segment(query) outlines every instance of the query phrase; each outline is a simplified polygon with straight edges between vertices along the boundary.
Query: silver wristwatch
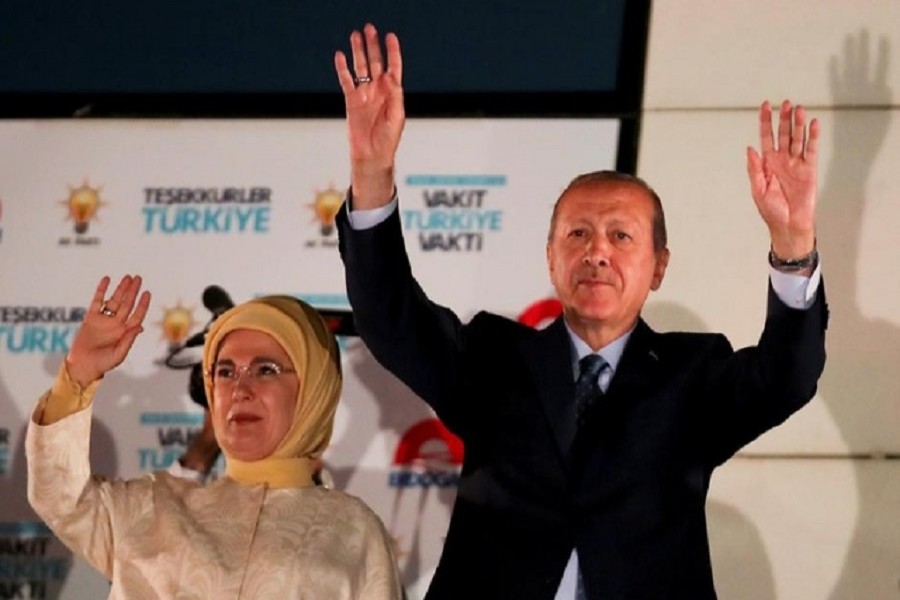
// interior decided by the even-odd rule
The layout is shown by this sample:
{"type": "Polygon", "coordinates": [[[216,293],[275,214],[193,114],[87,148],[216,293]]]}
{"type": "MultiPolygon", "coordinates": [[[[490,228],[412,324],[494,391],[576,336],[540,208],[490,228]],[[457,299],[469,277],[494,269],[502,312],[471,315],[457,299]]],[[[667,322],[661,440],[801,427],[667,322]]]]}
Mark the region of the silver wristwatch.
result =
{"type": "Polygon", "coordinates": [[[818,262],[818,250],[814,247],[813,251],[802,257],[794,259],[784,259],[777,256],[774,251],[770,250],[768,254],[768,261],[771,267],[783,272],[793,272],[803,270],[807,268],[815,268],[818,262]]]}

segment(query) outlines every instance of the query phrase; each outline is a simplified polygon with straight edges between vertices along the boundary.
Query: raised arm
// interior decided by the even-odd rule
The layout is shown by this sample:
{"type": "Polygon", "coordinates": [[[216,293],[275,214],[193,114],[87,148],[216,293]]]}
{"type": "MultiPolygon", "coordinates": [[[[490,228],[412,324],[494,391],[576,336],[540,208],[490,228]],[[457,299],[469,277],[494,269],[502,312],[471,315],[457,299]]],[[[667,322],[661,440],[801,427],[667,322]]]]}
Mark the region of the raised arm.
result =
{"type": "MultiPolygon", "coordinates": [[[[801,106],[793,107],[786,99],[781,106],[776,139],[772,125],[772,110],[768,100],[760,106],[759,116],[760,151],[747,147],[747,167],[752,197],[770,232],[771,248],[775,255],[782,260],[797,260],[808,255],[815,249],[815,211],[817,195],[817,167],[819,132],[819,122],[813,118],[807,129],[805,109],[801,106]]],[[[807,268],[797,274],[809,274],[813,269],[807,268]]]]}
{"type": "MultiPolygon", "coordinates": [[[[149,307],[150,293],[145,291],[139,295],[142,281],[139,276],[124,276],[110,297],[106,299],[110,278],[104,276],[98,284],[84,320],[75,337],[70,351],[65,360],[65,367],[69,378],[82,391],[124,360],[138,335],[143,331],[142,323],[149,307]]],[[[76,395],[51,393],[36,418],[39,424],[51,424],[82,408],[91,399],[82,393],[76,395]]],[[[58,384],[53,391],[60,391],[58,384]]]]}
{"type": "Polygon", "coordinates": [[[110,280],[105,276],[98,284],[83,323],[75,337],[65,365],[51,391],[44,395],[28,428],[26,447],[28,470],[28,499],[37,513],[63,542],[109,578],[113,577],[113,558],[116,541],[115,514],[131,514],[136,510],[129,500],[150,492],[143,485],[109,482],[91,474],[89,459],[91,411],[87,410],[97,381],[102,375],[122,362],[140,331],[150,302],[149,292],[140,293],[141,277],[122,277],[114,292],[106,298],[110,280]]]}
{"type": "Polygon", "coordinates": [[[394,194],[394,166],[396,154],[405,121],[405,114],[402,84],[402,60],[399,41],[395,34],[389,32],[385,38],[386,63],[376,28],[367,23],[362,32],[353,31],[350,38],[354,76],[343,51],[336,51],[334,59],[337,75],[345,100],[351,163],[351,184],[354,209],[370,209],[388,204],[394,194]]]}

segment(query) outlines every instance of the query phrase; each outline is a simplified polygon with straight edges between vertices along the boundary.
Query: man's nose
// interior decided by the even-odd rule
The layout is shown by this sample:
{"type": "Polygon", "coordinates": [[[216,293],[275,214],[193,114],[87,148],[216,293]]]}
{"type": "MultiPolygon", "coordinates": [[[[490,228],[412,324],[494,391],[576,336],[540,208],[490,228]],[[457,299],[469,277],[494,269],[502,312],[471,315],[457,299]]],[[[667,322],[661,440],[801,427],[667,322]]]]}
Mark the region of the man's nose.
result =
{"type": "Polygon", "coordinates": [[[583,258],[583,263],[592,266],[608,266],[609,262],[609,253],[610,245],[604,236],[598,235],[593,235],[586,240],[585,247],[585,252],[583,258]]]}

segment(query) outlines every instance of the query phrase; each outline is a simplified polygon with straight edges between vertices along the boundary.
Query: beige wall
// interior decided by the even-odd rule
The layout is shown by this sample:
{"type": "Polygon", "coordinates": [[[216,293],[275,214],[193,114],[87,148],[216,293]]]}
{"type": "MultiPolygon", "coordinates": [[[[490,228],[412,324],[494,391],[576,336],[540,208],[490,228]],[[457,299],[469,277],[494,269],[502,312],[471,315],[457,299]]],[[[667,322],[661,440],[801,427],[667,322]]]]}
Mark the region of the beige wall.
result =
{"type": "Polygon", "coordinates": [[[807,2],[714,0],[659,0],[653,6],[638,173],[656,187],[666,203],[673,257],[665,283],[647,308],[647,318],[661,329],[706,329],[726,332],[736,346],[754,343],[764,314],[767,232],[750,199],[745,171],[744,147],[757,144],[756,111],[761,101],[788,98],[807,106],[822,125],[818,235],[831,313],[828,342],[829,361],[814,403],[779,428],[754,443],[713,477],[709,515],[717,584],[722,598],[900,599],[900,461],[888,457],[900,455],[900,285],[900,271],[895,230],[900,220],[900,72],[897,66],[900,43],[900,0],[807,2]]]}

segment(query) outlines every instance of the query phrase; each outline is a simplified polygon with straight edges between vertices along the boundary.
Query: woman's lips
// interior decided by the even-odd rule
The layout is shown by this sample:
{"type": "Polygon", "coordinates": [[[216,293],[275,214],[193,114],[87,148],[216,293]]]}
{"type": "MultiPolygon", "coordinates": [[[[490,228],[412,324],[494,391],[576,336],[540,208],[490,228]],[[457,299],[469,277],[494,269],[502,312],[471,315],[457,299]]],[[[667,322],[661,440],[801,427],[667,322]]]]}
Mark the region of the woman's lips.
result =
{"type": "Polygon", "coordinates": [[[239,413],[230,414],[228,417],[228,422],[240,424],[256,422],[261,420],[261,416],[253,414],[237,412],[239,413]]]}

